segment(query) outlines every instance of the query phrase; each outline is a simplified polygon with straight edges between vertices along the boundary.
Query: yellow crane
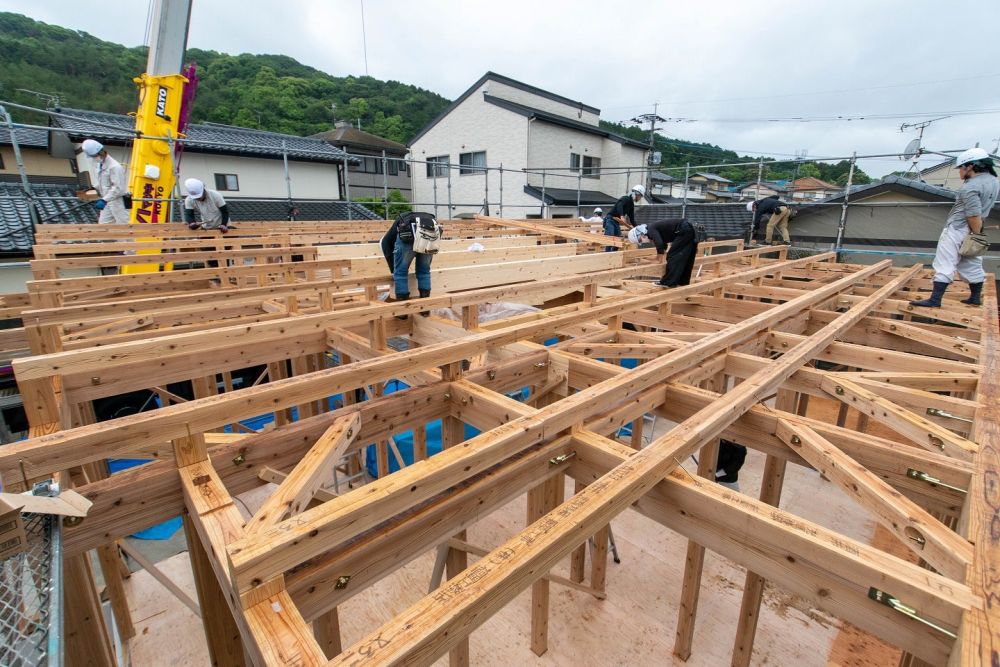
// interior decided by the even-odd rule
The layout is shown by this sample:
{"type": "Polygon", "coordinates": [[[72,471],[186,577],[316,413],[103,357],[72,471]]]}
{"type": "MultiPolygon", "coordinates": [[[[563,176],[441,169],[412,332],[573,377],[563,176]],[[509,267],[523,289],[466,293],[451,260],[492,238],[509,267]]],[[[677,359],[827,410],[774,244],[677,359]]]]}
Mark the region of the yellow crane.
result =
{"type": "MultiPolygon", "coordinates": [[[[181,138],[182,113],[185,99],[190,103],[192,95],[185,96],[185,87],[194,82],[181,72],[186,47],[192,0],[154,0],[153,28],[145,73],[135,79],[139,92],[139,105],[136,116],[136,135],[130,160],[129,187],[134,198],[129,221],[135,224],[155,224],[167,222],[170,217],[170,201],[176,181],[175,143],[161,138],[181,138]]],[[[131,265],[122,268],[124,273],[159,272],[158,265],[131,265]]],[[[139,254],[156,253],[156,249],[140,250],[139,254]]],[[[156,241],[155,237],[136,239],[140,241],[156,241]]],[[[163,265],[162,270],[170,270],[171,265],[163,265]]]]}

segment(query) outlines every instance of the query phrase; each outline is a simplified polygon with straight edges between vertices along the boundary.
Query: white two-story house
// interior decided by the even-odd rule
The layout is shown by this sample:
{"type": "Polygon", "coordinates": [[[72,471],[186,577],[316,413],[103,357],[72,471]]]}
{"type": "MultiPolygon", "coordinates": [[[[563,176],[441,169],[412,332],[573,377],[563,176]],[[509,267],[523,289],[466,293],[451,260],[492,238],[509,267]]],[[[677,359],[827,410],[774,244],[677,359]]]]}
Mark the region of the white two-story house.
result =
{"type": "Polygon", "coordinates": [[[510,218],[567,217],[590,213],[596,205],[606,208],[636,184],[646,184],[648,148],[645,144],[615,134],[599,126],[599,109],[488,71],[439,116],[419,132],[410,143],[410,156],[412,160],[413,198],[417,209],[433,210],[440,219],[481,212],[510,218]]]}

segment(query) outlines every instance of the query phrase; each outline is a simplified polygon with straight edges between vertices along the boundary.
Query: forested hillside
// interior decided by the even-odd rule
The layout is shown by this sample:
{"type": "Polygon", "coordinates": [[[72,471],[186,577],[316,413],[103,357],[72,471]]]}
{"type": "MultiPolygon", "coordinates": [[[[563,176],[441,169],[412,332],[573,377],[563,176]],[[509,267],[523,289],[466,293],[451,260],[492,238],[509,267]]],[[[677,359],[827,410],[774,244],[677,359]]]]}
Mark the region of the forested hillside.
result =
{"type": "MultiPolygon", "coordinates": [[[[335,117],[361,123],[362,129],[404,143],[449,104],[449,100],[435,93],[394,81],[382,81],[369,77],[333,77],[284,55],[234,55],[189,48],[185,61],[196,63],[200,80],[193,121],[210,121],[308,136],[331,128],[335,117]]],[[[42,23],[18,14],[0,12],[0,98],[34,106],[45,106],[45,101],[18,88],[58,95],[61,106],[125,113],[136,109],[136,93],[132,79],[145,70],[146,47],[124,47],[81,32],[42,23]]]]}

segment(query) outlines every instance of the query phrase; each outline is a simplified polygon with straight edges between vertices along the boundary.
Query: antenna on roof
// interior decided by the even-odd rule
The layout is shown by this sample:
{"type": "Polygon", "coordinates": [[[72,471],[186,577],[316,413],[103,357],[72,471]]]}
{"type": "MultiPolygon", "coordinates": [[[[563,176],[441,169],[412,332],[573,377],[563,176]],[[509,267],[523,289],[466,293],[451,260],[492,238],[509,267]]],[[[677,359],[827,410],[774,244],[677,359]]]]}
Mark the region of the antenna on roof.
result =
{"type": "Polygon", "coordinates": [[[900,133],[912,128],[918,129],[918,137],[910,141],[904,149],[900,157],[901,160],[912,160],[911,164],[904,174],[904,176],[908,175],[911,171],[918,174],[917,167],[921,156],[924,152],[922,145],[922,140],[924,129],[934,122],[950,117],[950,115],[929,120],[911,124],[903,123],[900,127],[900,133]]]}

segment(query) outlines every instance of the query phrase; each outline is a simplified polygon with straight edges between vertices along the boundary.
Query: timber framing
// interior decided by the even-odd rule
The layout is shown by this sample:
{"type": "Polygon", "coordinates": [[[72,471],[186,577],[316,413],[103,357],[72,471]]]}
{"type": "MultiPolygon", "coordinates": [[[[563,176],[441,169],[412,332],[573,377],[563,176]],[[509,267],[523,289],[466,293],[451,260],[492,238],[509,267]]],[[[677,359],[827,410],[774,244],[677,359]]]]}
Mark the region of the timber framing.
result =
{"type": "MultiPolygon", "coordinates": [[[[1000,535],[996,530],[996,479],[1000,472],[1000,336],[995,285],[987,280],[983,308],[966,306],[950,293],[941,309],[913,312],[907,302],[931,286],[923,268],[837,263],[832,253],[792,259],[785,248],[747,248],[738,240],[702,244],[691,285],[665,290],[649,285],[662,269],[649,248],[602,253],[607,241],[574,221],[477,219],[445,222],[448,236],[433,264],[433,296],[402,302],[384,300],[391,281],[377,246],[385,221],[243,224],[226,236],[164,224],[156,241],[127,226],[56,225],[39,230],[34,279],[24,295],[5,295],[3,307],[24,326],[0,341],[14,367],[31,425],[31,439],[0,447],[0,474],[5,487],[66,472],[94,506],[85,521],[65,529],[64,551],[73,571],[69,635],[95,646],[109,645],[104,625],[78,622],[98,600],[84,555],[97,548],[105,577],[114,576],[115,541],[182,512],[212,661],[226,665],[427,664],[448,653],[453,664],[468,663],[468,636],[521,592],[531,589],[532,611],[525,645],[541,656],[560,636],[548,622],[550,585],[605,599],[616,594],[605,580],[609,523],[633,510],[690,541],[674,652],[690,655],[706,548],[748,569],[738,627],[711,629],[734,637],[733,665],[750,662],[764,582],[782,589],[931,665],[976,665],[1000,661],[1000,535]],[[816,469],[898,540],[890,550],[869,545],[777,506],[786,464],[816,469]],[[438,554],[431,592],[349,645],[339,636],[338,607],[428,552],[438,554]],[[713,484],[715,445],[721,436],[767,455],[760,499],[713,484]],[[489,550],[469,542],[465,531],[501,506],[526,495],[525,524],[489,550]],[[97,424],[92,402],[140,390],[158,395],[158,408],[97,424]],[[64,269],[110,269],[139,263],[178,268],[151,273],[65,277],[64,269]],[[279,485],[257,511],[244,515],[233,498],[269,482],[279,485]],[[153,462],[110,476],[102,473],[105,458],[153,458],[153,462]],[[442,451],[428,457],[427,426],[440,420],[442,451]],[[263,369],[255,382],[237,388],[233,375],[249,366],[263,369]],[[406,432],[413,436],[412,460],[404,460],[394,439],[406,432]],[[258,432],[239,422],[272,415],[276,425],[258,432]],[[372,448],[378,474],[370,477],[356,461],[372,448]],[[646,414],[667,425],[643,440],[646,414]],[[697,477],[680,464],[701,450],[697,477]],[[357,475],[353,488],[335,486],[340,472],[357,475]],[[595,537],[589,578],[582,547],[595,537]],[[171,383],[190,383],[192,398],[179,396],[171,383]],[[562,561],[570,562],[570,577],[550,573],[562,561]],[[523,306],[492,319],[488,314],[512,303],[523,306]],[[466,251],[473,239],[487,247],[483,254],[466,251]],[[393,379],[409,387],[386,394],[393,379]]],[[[125,594],[108,586],[119,628],[128,620],[125,594]]]]}

